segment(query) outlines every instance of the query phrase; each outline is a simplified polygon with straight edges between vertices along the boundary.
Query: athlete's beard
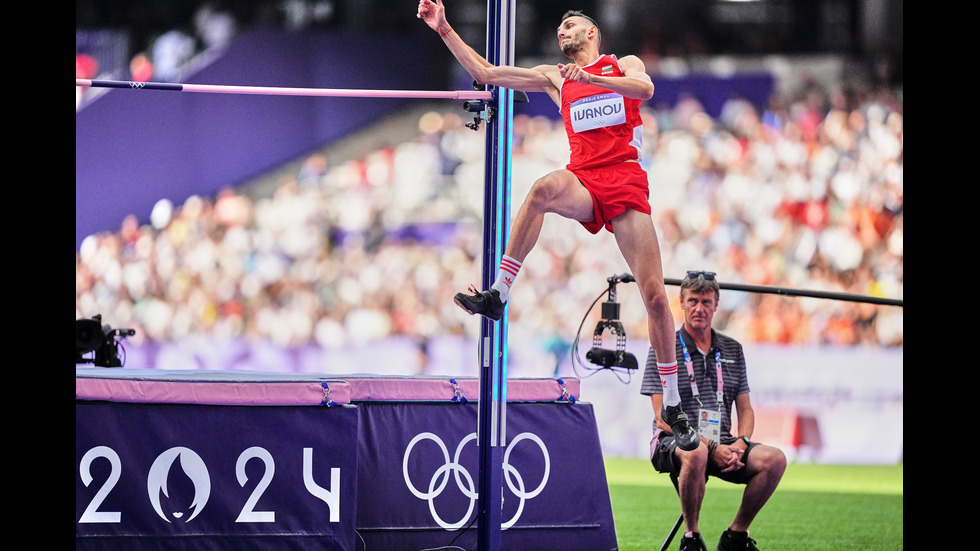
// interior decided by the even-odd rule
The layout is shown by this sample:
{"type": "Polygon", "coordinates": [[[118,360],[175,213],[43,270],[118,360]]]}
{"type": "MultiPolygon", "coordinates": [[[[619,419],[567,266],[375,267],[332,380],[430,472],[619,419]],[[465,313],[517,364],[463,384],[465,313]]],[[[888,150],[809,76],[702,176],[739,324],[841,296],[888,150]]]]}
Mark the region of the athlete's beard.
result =
{"type": "Polygon", "coordinates": [[[568,57],[573,57],[580,49],[584,43],[584,32],[580,32],[574,36],[562,46],[563,53],[568,57]]]}

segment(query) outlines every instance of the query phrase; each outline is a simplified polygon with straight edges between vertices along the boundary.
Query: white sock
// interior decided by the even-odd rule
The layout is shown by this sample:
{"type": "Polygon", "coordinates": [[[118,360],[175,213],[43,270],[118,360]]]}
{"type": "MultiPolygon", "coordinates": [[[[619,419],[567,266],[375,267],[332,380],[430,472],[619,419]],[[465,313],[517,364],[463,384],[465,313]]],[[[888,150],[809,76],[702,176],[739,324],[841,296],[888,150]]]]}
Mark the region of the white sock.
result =
{"type": "Polygon", "coordinates": [[[677,361],[667,364],[657,363],[657,365],[663,388],[664,400],[664,404],[668,406],[677,406],[680,402],[680,397],[677,385],[677,361]]]}
{"type": "Polygon", "coordinates": [[[516,279],[522,265],[522,263],[504,254],[494,283],[491,288],[497,290],[499,294],[501,302],[507,303],[510,289],[516,279]]]}

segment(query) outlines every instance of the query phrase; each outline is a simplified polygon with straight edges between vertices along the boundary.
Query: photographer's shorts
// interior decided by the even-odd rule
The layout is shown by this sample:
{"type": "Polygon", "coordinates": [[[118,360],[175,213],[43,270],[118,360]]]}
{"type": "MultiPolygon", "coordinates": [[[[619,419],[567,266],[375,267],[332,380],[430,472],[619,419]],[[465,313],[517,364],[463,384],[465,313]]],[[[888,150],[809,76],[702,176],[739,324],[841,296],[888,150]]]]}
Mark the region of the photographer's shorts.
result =
{"type": "MultiPolygon", "coordinates": [[[[680,462],[675,455],[676,444],[674,436],[662,434],[652,451],[651,462],[657,472],[679,475],[681,466],[680,462]]],[[[744,484],[748,481],[746,468],[744,467],[736,471],[722,472],[720,468],[709,460],[707,470],[707,475],[737,484],[744,484]]],[[[752,442],[743,455],[742,462],[746,463],[751,450],[759,443],[752,442]]]]}

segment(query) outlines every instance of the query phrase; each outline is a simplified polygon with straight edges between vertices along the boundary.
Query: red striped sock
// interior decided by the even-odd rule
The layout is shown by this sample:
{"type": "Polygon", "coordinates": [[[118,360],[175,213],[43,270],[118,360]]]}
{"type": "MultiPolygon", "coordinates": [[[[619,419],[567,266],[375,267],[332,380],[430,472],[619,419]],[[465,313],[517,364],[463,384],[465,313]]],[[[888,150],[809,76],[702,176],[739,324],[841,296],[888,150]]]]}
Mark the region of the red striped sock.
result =
{"type": "Polygon", "coordinates": [[[506,255],[503,255],[497,275],[496,279],[492,287],[498,291],[502,302],[507,302],[509,291],[515,280],[520,270],[522,263],[506,255]]]}
{"type": "Polygon", "coordinates": [[[680,397],[677,386],[677,374],[678,370],[677,361],[666,364],[657,363],[658,369],[663,387],[664,395],[664,402],[666,405],[673,406],[680,403],[680,397]]]}

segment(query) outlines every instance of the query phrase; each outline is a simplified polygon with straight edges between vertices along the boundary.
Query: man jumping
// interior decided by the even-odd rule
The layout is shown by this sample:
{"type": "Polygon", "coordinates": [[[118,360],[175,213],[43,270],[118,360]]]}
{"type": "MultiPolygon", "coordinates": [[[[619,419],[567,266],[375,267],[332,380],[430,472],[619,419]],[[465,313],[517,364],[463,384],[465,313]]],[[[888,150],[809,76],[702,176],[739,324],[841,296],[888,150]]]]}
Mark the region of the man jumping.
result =
{"type": "Polygon", "coordinates": [[[471,287],[468,293],[457,293],[454,302],[470,314],[479,314],[493,320],[500,320],[511,288],[524,261],[538,239],[545,215],[550,212],[579,222],[594,235],[603,228],[613,233],[621,252],[635,278],[647,311],[650,344],[657,353],[658,368],[664,391],[663,418],[671,428],[680,449],[691,451],[701,443],[681,407],[678,389],[673,319],[665,289],[659,242],[651,216],[648,175],[639,163],[642,137],[641,103],[651,98],[655,88],[641,60],[632,54],[621,58],[599,53],[600,33],[596,22],[579,11],[566,11],[556,32],[560,49],[573,63],[532,67],[494,66],[465,43],[447,22],[443,0],[420,0],[417,16],[440,35],[450,51],[476,82],[517,90],[546,93],[559,106],[570,145],[570,161],[566,168],[549,173],[534,182],[512,225],[510,237],[495,282],[488,291],[471,287]]]}

